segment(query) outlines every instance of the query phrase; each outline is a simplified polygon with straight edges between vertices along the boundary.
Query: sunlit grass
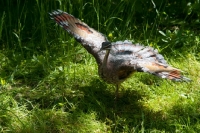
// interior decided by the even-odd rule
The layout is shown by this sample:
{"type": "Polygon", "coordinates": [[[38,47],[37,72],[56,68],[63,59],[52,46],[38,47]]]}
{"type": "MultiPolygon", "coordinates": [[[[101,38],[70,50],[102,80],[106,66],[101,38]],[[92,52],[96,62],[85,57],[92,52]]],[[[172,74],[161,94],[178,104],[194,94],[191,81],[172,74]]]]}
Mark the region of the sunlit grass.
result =
{"type": "MultiPolygon", "coordinates": [[[[16,9],[6,5],[0,17],[0,41],[1,45],[0,58],[0,132],[38,133],[55,132],[94,132],[99,133],[106,132],[200,132],[200,105],[199,101],[200,77],[199,49],[200,39],[198,32],[194,31],[188,27],[182,27],[179,25],[175,28],[168,23],[163,24],[167,14],[160,11],[159,5],[156,8],[150,7],[143,12],[142,16],[136,15],[141,7],[137,2],[123,1],[116,2],[104,1],[98,3],[95,1],[90,1],[86,3],[82,1],[46,1],[46,3],[36,0],[37,1],[25,2],[17,1],[18,5],[16,9]],[[102,32],[112,41],[123,40],[127,39],[157,48],[171,65],[183,70],[183,75],[192,79],[192,82],[174,82],[167,80],[158,78],[152,75],[141,73],[136,73],[121,86],[116,108],[114,105],[115,86],[107,84],[100,79],[98,75],[97,65],[94,59],[86,50],[61,28],[49,19],[48,13],[58,8],[62,9],[78,17],[89,25],[102,32]],[[147,20],[148,13],[153,13],[158,14],[153,21],[147,20]],[[165,28],[159,28],[160,25],[165,28]]],[[[12,1],[6,0],[3,4],[12,5],[12,1]]]]}
{"type": "MultiPolygon", "coordinates": [[[[189,131],[194,130],[199,130],[199,125],[194,121],[198,121],[199,107],[199,76],[199,62],[190,58],[182,62],[179,60],[170,60],[171,64],[186,71],[188,76],[194,81],[190,83],[179,83],[161,79],[148,74],[139,73],[135,74],[123,84],[120,90],[120,97],[116,110],[114,107],[114,91],[115,87],[111,85],[107,85],[99,79],[97,72],[97,67],[93,58],[87,58],[83,63],[66,62],[66,66],[63,67],[58,64],[42,79],[36,75],[28,76],[32,81],[22,79],[15,79],[12,84],[2,80],[1,99],[1,119],[2,131],[31,132],[35,132],[40,131],[44,132],[48,131],[52,132],[56,131],[61,132],[71,132],[75,131],[88,132],[95,132],[122,131],[126,132],[133,131],[137,132],[142,130],[149,131],[165,131],[185,130],[186,125],[189,131]],[[188,60],[192,66],[188,65],[188,60]]],[[[18,72],[23,70],[34,63],[33,59],[23,64],[18,72]]],[[[31,68],[34,70],[37,68],[31,68]]]]}

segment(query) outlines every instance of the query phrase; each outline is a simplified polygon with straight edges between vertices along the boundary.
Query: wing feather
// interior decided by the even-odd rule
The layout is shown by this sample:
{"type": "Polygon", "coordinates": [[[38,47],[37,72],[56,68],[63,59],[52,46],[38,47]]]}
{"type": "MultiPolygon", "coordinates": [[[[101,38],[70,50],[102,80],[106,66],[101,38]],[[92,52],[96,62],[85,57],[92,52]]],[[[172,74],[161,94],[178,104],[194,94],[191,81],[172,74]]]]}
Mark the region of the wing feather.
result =
{"type": "Polygon", "coordinates": [[[86,50],[96,58],[97,62],[100,62],[99,59],[98,51],[100,50],[102,43],[103,42],[107,42],[108,40],[103,34],[97,31],[90,27],[86,24],[78,19],[71,15],[66,12],[64,12],[60,10],[57,10],[50,13],[49,12],[51,19],[55,20],[57,24],[61,26],[61,27],[67,31],[78,41],[86,48],[86,50]]]}
{"type": "MultiPolygon", "coordinates": [[[[158,51],[153,49],[152,47],[144,46],[138,44],[134,45],[129,42],[126,41],[119,43],[120,42],[114,43],[111,49],[109,60],[115,63],[114,66],[118,66],[118,68],[117,68],[119,71],[125,73],[123,74],[121,72],[121,75],[128,75],[129,73],[137,71],[140,72],[145,72],[164,78],[176,81],[190,81],[190,79],[185,77],[181,75],[181,70],[178,69],[170,66],[171,65],[168,65],[166,61],[162,55],[158,53],[158,51]]],[[[119,77],[120,78],[120,74],[119,77]]]]}

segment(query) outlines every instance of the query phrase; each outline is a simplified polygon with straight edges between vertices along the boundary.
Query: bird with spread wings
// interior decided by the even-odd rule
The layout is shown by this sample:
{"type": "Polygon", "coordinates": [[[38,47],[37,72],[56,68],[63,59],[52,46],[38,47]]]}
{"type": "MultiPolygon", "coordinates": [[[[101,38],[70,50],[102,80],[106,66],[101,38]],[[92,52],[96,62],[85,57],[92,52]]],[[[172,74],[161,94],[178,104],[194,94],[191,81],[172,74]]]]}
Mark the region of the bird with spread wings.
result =
{"type": "Polygon", "coordinates": [[[118,93],[119,85],[129,77],[135,72],[146,72],[155,75],[159,77],[168,79],[176,81],[190,81],[190,79],[185,77],[181,75],[181,70],[173,67],[169,66],[162,55],[157,52],[159,51],[148,46],[144,46],[140,44],[133,44],[129,41],[125,40],[126,41],[109,42],[109,40],[101,33],[88,26],[88,25],[71,15],[66,12],[60,10],[56,10],[51,13],[49,13],[51,18],[52,19],[65,30],[71,34],[77,41],[81,43],[84,48],[91,54],[94,56],[98,65],[98,71],[99,75],[102,79],[108,83],[115,84],[116,86],[116,94],[118,93]]]}

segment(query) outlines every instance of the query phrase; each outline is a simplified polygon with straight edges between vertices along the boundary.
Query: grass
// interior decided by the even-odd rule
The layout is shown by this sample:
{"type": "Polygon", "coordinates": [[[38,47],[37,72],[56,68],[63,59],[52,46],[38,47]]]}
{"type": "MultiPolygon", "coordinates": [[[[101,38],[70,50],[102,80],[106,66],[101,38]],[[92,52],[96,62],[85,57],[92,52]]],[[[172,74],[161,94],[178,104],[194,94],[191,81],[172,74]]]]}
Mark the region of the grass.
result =
{"type": "MultiPolygon", "coordinates": [[[[0,132],[30,133],[57,132],[130,132],[200,132],[200,100],[199,96],[200,92],[200,56],[199,52],[200,36],[194,22],[187,26],[187,18],[191,18],[190,13],[183,18],[172,16],[162,7],[168,3],[153,1],[145,3],[123,1],[114,2],[110,1],[92,1],[87,2],[79,1],[49,1],[43,2],[38,0],[34,1],[23,1],[17,0],[14,4],[9,0],[0,2],[2,6],[0,17],[0,63],[0,132]],[[162,53],[170,64],[184,71],[184,75],[194,80],[188,83],[174,82],[167,80],[160,79],[151,75],[142,73],[136,73],[132,77],[122,84],[120,91],[120,97],[116,108],[114,108],[114,96],[115,87],[104,82],[98,77],[97,66],[93,57],[79,44],[68,34],[49,19],[48,12],[58,8],[62,9],[81,19],[89,25],[99,30],[107,35],[111,41],[130,39],[134,42],[138,42],[155,47],[162,53]],[[174,22],[182,22],[186,23],[180,24],[174,22]],[[153,20],[151,15],[155,15],[153,20]],[[155,9],[152,2],[156,5],[155,9]]],[[[191,21],[196,19],[192,17],[191,21]]]]}

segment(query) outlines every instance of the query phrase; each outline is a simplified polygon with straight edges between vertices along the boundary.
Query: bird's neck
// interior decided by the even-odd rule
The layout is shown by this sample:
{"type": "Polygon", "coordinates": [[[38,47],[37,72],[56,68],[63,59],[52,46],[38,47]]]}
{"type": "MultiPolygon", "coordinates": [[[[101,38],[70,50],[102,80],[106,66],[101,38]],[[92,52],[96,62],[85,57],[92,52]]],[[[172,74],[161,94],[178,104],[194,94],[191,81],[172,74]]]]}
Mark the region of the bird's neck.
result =
{"type": "Polygon", "coordinates": [[[106,53],[103,60],[103,65],[107,65],[108,55],[109,57],[110,50],[106,50],[106,53]]]}

